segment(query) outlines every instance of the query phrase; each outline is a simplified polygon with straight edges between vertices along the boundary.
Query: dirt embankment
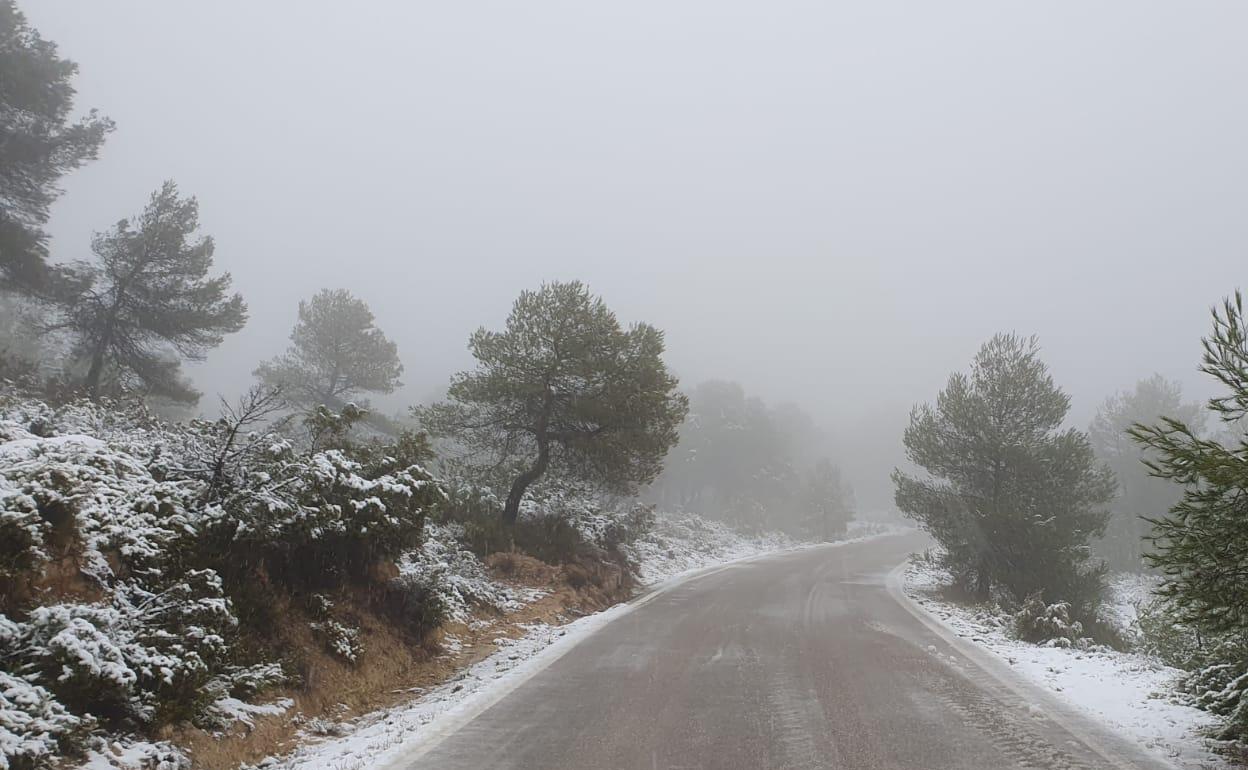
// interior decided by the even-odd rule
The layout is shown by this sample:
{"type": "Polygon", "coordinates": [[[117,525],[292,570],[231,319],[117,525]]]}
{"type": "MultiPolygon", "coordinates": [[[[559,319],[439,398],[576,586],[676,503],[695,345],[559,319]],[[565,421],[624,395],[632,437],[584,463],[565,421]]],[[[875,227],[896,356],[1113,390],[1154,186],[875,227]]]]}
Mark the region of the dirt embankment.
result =
{"type": "Polygon", "coordinates": [[[269,698],[290,698],[294,705],[282,715],[258,717],[251,726],[240,723],[224,734],[213,734],[190,726],[169,730],[162,736],[187,749],[196,768],[207,770],[234,770],[242,763],[253,763],[295,748],[300,730],[308,728],[313,719],[333,724],[408,700],[494,652],[497,637],[516,638],[524,634],[524,626],[539,623],[558,625],[630,598],[633,588],[632,577],[622,563],[591,561],[553,566],[519,553],[496,553],[484,560],[493,578],[521,588],[542,590],[544,596],[509,614],[482,613],[470,624],[448,623],[418,642],[386,618],[368,609],[366,602],[338,606],[358,624],[364,652],[354,665],[328,654],[322,642],[314,637],[306,618],[291,606],[276,607],[276,617],[286,619],[281,630],[287,646],[295,653],[303,680],[302,686],[268,694],[269,698]],[[452,635],[456,645],[443,644],[452,635]]]}

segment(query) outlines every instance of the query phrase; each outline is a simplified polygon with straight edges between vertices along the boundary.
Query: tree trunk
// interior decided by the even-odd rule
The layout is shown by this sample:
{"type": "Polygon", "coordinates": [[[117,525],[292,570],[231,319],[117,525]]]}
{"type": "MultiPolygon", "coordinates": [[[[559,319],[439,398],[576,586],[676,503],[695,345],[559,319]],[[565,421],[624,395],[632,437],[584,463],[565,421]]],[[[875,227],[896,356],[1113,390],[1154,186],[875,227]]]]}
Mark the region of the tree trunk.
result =
{"type": "Polygon", "coordinates": [[[98,402],[101,381],[106,354],[111,345],[115,320],[118,306],[114,305],[110,312],[101,336],[93,352],[92,361],[86,377],[85,385],[87,389],[89,398],[93,402],[98,402]]]}
{"type": "Polygon", "coordinates": [[[514,525],[518,517],[519,506],[528,487],[542,476],[548,467],[550,458],[549,443],[542,441],[539,445],[539,453],[537,461],[533,466],[520,474],[513,483],[504,507],[502,515],[503,523],[509,527],[514,525]]]}
{"type": "Polygon", "coordinates": [[[98,401],[104,360],[104,346],[100,345],[93,354],[90,367],[86,375],[85,383],[84,384],[87,390],[88,396],[92,402],[98,401]]]}
{"type": "Polygon", "coordinates": [[[976,572],[975,593],[975,599],[979,602],[987,602],[990,598],[990,594],[991,582],[985,564],[981,562],[976,572]]]}

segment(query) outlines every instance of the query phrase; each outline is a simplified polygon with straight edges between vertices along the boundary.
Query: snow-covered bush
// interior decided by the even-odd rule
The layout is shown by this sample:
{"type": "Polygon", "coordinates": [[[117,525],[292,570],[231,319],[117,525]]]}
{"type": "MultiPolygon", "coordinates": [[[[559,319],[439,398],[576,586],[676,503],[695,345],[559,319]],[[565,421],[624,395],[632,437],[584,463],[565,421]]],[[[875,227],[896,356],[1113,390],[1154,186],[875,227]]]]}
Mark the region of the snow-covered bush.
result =
{"type": "MultiPolygon", "coordinates": [[[[295,596],[304,586],[340,590],[347,581],[377,580],[388,571],[377,567],[420,545],[426,512],[443,497],[439,484],[420,466],[428,452],[419,436],[405,436],[394,442],[299,451],[283,437],[242,432],[228,421],[164,425],[141,409],[74,403],[59,408],[0,393],[0,613],[0,669],[5,675],[0,712],[0,768],[41,767],[83,745],[78,739],[88,729],[150,733],[171,722],[188,720],[212,728],[233,713],[258,713],[242,700],[287,680],[262,638],[280,631],[263,620],[279,590],[295,596]],[[235,614],[240,601],[248,609],[246,629],[235,614]],[[46,571],[55,566],[56,583],[46,583],[46,571]],[[236,646],[241,633],[251,634],[250,643],[236,646]]],[[[349,660],[360,655],[358,632],[336,617],[316,620],[328,646],[349,660]]],[[[173,755],[153,761],[173,767],[182,761],[173,755]]]]}
{"type": "Polygon", "coordinates": [[[1039,591],[1030,595],[1014,615],[1014,627],[1016,636],[1023,641],[1061,647],[1079,647],[1087,644],[1082,623],[1071,618],[1071,604],[1063,601],[1047,604],[1039,591]]]}
{"type": "Polygon", "coordinates": [[[129,584],[114,594],[112,605],[60,604],[33,608],[24,622],[14,624],[17,633],[5,662],[17,664],[23,672],[33,673],[65,704],[78,713],[89,713],[111,725],[158,725],[175,719],[192,718],[203,705],[201,690],[227,655],[226,637],[235,623],[215,574],[208,571],[190,571],[186,578],[156,595],[129,584]]]}
{"type": "Polygon", "coordinates": [[[331,654],[347,662],[355,664],[363,653],[363,647],[359,635],[359,629],[332,618],[312,623],[311,627],[331,654]]]}
{"type": "MultiPolygon", "coordinates": [[[[420,548],[407,553],[399,563],[400,576],[393,582],[395,590],[420,598],[419,604],[438,604],[445,617],[460,622],[468,621],[473,610],[483,608],[500,612],[518,608],[520,604],[515,591],[491,579],[480,559],[463,544],[464,529],[461,524],[427,524],[425,540],[420,548]]],[[[422,614],[410,620],[427,625],[431,619],[422,614]]]]}
{"type": "Polygon", "coordinates": [[[722,523],[686,513],[665,513],[655,515],[652,525],[640,536],[620,548],[644,581],[653,581],[716,561],[724,561],[762,551],[791,547],[796,542],[780,533],[743,534],[722,523]]]}
{"type": "Polygon", "coordinates": [[[1179,683],[1180,694],[1192,705],[1224,718],[1216,737],[1222,740],[1240,742],[1248,731],[1248,663],[1248,649],[1242,640],[1226,638],[1209,649],[1200,664],[1179,683]]]}
{"type": "Polygon", "coordinates": [[[228,493],[205,513],[203,527],[222,556],[228,555],[237,567],[264,567],[271,577],[314,588],[361,576],[379,560],[392,560],[420,543],[427,510],[444,496],[440,486],[419,464],[404,462],[404,457],[380,452],[347,453],[337,449],[298,454],[287,441],[272,444],[269,463],[251,473],[246,483],[228,493]]]}
{"type": "Polygon", "coordinates": [[[1150,601],[1139,603],[1136,608],[1135,626],[1140,651],[1155,656],[1165,664],[1188,671],[1198,668],[1206,658],[1208,651],[1201,637],[1189,626],[1181,621],[1165,599],[1156,598],[1150,601]]]}
{"type": "Polygon", "coordinates": [[[521,506],[519,520],[550,528],[552,522],[560,522],[571,528],[581,542],[601,548],[611,549],[642,537],[654,525],[654,511],[652,506],[627,503],[621,505],[582,486],[553,478],[533,488],[521,506]]]}
{"type": "Polygon", "coordinates": [[[334,603],[330,598],[322,594],[314,594],[309,600],[309,612],[315,620],[309,626],[328,652],[346,662],[355,664],[363,652],[359,629],[346,624],[333,616],[334,603]]]}
{"type": "Polygon", "coordinates": [[[85,733],[91,723],[70,713],[44,688],[22,677],[15,676],[0,669],[0,770],[21,770],[43,766],[56,758],[74,753],[80,748],[85,733]]]}
{"type": "Polygon", "coordinates": [[[551,564],[569,563],[584,557],[599,558],[606,552],[617,552],[621,546],[642,536],[654,522],[653,511],[647,506],[622,505],[587,486],[556,476],[550,476],[531,487],[522,503],[515,526],[505,525],[501,519],[502,504],[490,488],[459,479],[448,482],[448,497],[439,510],[440,520],[457,524],[463,528],[462,541],[478,556],[515,548],[551,564]]]}

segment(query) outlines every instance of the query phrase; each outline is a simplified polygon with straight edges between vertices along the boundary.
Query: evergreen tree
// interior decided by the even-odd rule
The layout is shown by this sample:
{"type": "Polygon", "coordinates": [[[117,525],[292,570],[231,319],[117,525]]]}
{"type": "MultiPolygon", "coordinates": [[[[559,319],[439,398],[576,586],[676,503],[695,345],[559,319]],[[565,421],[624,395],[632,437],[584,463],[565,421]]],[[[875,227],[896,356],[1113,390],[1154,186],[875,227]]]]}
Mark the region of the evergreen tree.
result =
{"type": "Polygon", "coordinates": [[[72,62],[59,57],[54,43],[44,40],[29,24],[12,0],[0,0],[0,283],[43,295],[59,288],[68,275],[47,265],[47,235],[43,229],[51,203],[61,194],[56,184],[61,176],[95,157],[107,134],[113,127],[112,122],[93,111],[75,122],[69,122],[75,93],[71,83],[78,67],[72,62]]]}
{"type": "Polygon", "coordinates": [[[517,299],[501,333],[481,329],[472,335],[469,346],[478,363],[477,370],[458,374],[448,390],[449,401],[416,412],[433,435],[448,438],[492,464],[516,467],[503,513],[504,522],[514,524],[526,490],[552,468],[565,477],[597,484],[614,493],[631,494],[658,474],[687,410],[687,402],[662,360],[663,333],[644,323],[623,330],[614,314],[580,282],[544,284],[538,291],[525,291],[517,299]]]}
{"type": "Polygon", "coordinates": [[[694,387],[689,394],[689,412],[680,432],[680,440],[668,458],[663,473],[649,493],[650,497],[664,504],[698,512],[709,517],[725,519],[734,526],[754,529],[779,526],[780,508],[787,506],[799,482],[790,458],[789,436],[781,430],[771,411],[761,399],[748,396],[738,383],[726,381],[706,381],[694,387]]]}
{"type": "Polygon", "coordinates": [[[398,378],[404,369],[398,358],[397,347],[375,324],[374,316],[366,303],[346,290],[323,289],[310,300],[299,304],[298,319],[291,335],[292,343],[286,353],[260,365],[254,373],[265,385],[281,388],[287,400],[308,411],[323,405],[335,410],[340,409],[360,393],[391,393],[401,384],[398,378]]]}
{"type": "Polygon", "coordinates": [[[76,333],[79,348],[88,365],[84,385],[92,399],[98,398],[106,376],[113,375],[122,386],[140,388],[149,394],[193,403],[199,396],[180,375],[180,359],[202,360],[206,351],[220,344],[225,334],[239,331],[246,321],[246,306],[239,294],[227,295],[231,281],[229,273],[211,279],[207,276],[213,262],[214,243],[209,237],[194,238],[198,225],[198,205],[196,199],[180,197],[175,183],[166,182],[134,221],[122,219],[113,229],[96,235],[91,246],[98,261],[82,266],[82,274],[90,278],[87,287],[67,301],[67,325],[76,333]]]}
{"type": "Polygon", "coordinates": [[[1120,393],[1106,400],[1100,408],[1089,429],[1089,437],[1097,457],[1113,471],[1118,483],[1118,493],[1111,505],[1111,516],[1104,536],[1094,544],[1095,550],[1113,569],[1139,571],[1144,568],[1145,541],[1151,533],[1149,521],[1162,515],[1179,500],[1182,490],[1178,485],[1150,474],[1143,462],[1146,456],[1143,448],[1128,436],[1128,430],[1137,423],[1152,423],[1163,417],[1172,417],[1198,430],[1204,425],[1204,413],[1199,404],[1183,403],[1180,383],[1168,381],[1159,374],[1137,382],[1133,390],[1120,393]]]}
{"type": "Polygon", "coordinates": [[[985,600],[993,584],[1007,589],[1018,601],[1042,591],[1049,602],[1070,601],[1078,612],[1089,612],[1101,590],[1104,569],[1089,564],[1087,542],[1103,531],[1108,515],[1103,509],[1115,491],[1111,472],[1096,462],[1087,436],[1078,430],[1058,430],[1069,409],[1069,397],[1056,386],[1039,356],[1035,340],[999,333],[979,350],[969,375],[954,373],[935,404],[915,408],[903,438],[909,459],[931,475],[920,479],[895,470],[896,502],[901,511],[918,522],[943,546],[945,563],[959,585],[985,600]]]}
{"type": "MultiPolygon", "coordinates": [[[[829,438],[806,412],[791,402],[771,407],[758,397],[748,396],[738,383],[727,381],[706,381],[689,391],[689,413],[680,430],[680,441],[666,459],[663,472],[645,492],[644,498],[658,506],[695,512],[704,517],[722,520],[739,529],[782,531],[801,537],[822,536],[824,525],[811,522],[824,503],[815,504],[810,496],[813,479],[840,473],[836,466],[822,467],[831,448],[829,438]]],[[[830,523],[833,534],[841,525],[830,523]]]]}
{"type": "Polygon", "coordinates": [[[1152,425],[1136,425],[1129,431],[1132,438],[1152,453],[1146,464],[1155,475],[1184,486],[1182,498],[1167,514],[1154,521],[1153,551],[1145,557],[1165,575],[1160,591],[1181,614],[1183,620],[1206,634],[1236,634],[1241,640],[1248,637],[1248,582],[1245,578],[1248,552],[1248,440],[1240,427],[1248,413],[1248,332],[1240,292],[1213,312],[1213,334],[1203,340],[1204,351],[1201,370],[1219,381],[1227,393],[1208,402],[1209,409],[1238,436],[1232,443],[1199,437],[1196,426],[1171,415],[1152,425]]]}
{"type": "Polygon", "coordinates": [[[840,471],[828,458],[822,458],[806,474],[801,497],[805,515],[803,523],[806,536],[825,541],[829,541],[845,535],[849,521],[853,518],[852,492],[843,484],[840,471]]]}

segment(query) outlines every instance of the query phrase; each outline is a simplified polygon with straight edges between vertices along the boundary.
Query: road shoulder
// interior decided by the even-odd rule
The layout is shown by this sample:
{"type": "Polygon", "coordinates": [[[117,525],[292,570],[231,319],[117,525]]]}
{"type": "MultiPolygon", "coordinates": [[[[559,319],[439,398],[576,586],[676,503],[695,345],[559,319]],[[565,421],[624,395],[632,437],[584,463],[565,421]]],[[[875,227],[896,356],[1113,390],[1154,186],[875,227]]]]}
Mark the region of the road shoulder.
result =
{"type": "Polygon", "coordinates": [[[1229,767],[1225,761],[1208,751],[1199,732],[1207,714],[1159,699],[1151,699],[1149,686],[1127,687],[1114,691],[1096,690],[1096,674],[1127,676],[1148,664],[1138,656],[1112,652],[1046,648],[1010,639],[1004,630],[975,622],[973,609],[943,601],[916,584],[909,560],[894,568],[886,578],[888,593],[924,626],[996,684],[1061,727],[1103,758],[1107,767],[1194,770],[1229,767]],[[1134,710],[1136,719],[1122,719],[1123,714],[1134,710]],[[1112,708],[1097,708],[1117,699],[1112,708]]]}

